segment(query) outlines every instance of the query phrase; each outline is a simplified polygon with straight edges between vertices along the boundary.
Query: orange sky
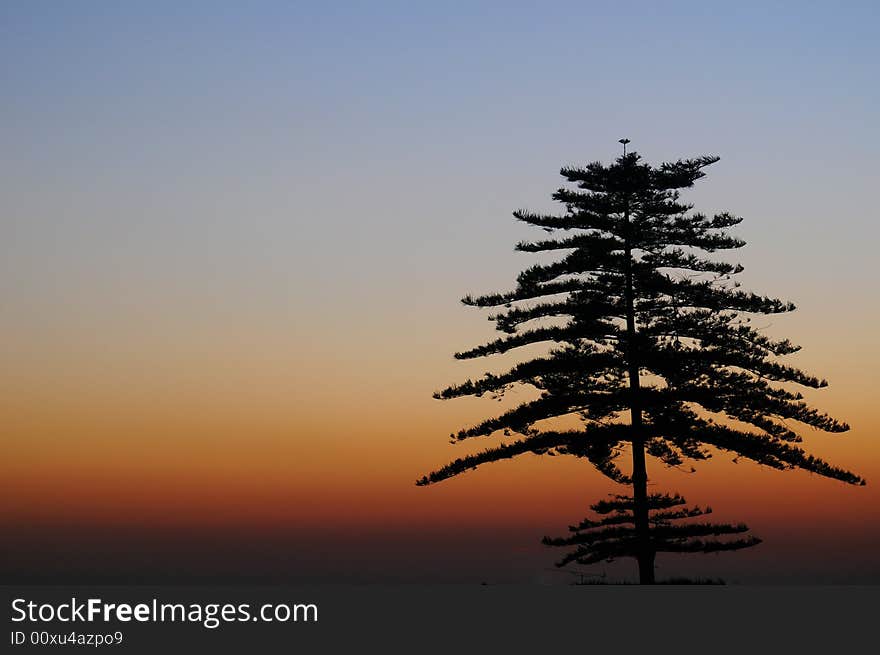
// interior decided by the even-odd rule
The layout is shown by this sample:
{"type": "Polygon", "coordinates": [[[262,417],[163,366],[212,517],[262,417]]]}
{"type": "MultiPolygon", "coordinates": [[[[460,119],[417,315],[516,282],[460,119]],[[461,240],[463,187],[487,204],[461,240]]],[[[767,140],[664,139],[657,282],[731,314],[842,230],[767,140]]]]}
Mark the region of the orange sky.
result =
{"type": "MultiPolygon", "coordinates": [[[[252,533],[256,539],[283,539],[295,550],[304,531],[344,540],[371,535],[373,549],[392,550],[381,535],[439,532],[448,540],[446,547],[478,558],[498,549],[491,535],[521,530],[510,548],[530,551],[529,567],[554,560],[531,542],[582,517],[589,502],[620,489],[579,459],[528,456],[495,464],[429,488],[416,488],[412,482],[423,473],[488,442],[448,444],[448,433],[506,406],[486,399],[432,400],[430,393],[444,384],[511,361],[455,362],[448,352],[491,334],[485,323],[473,324],[474,312],[451,305],[445,313],[446,327],[432,326],[437,342],[409,337],[412,323],[346,343],[326,333],[304,338],[224,323],[192,335],[181,329],[180,319],[133,326],[97,337],[96,325],[19,334],[14,366],[3,369],[2,404],[6,449],[0,506],[2,528],[22,549],[47,538],[67,540],[75,551],[83,531],[107,529],[166,536],[170,544],[182,534],[201,534],[208,542],[227,530],[252,533]],[[486,537],[485,552],[472,542],[474,534],[486,537]]],[[[810,546],[799,548],[798,561],[830,547],[876,572],[873,550],[880,538],[878,424],[865,368],[857,363],[858,349],[833,346],[844,340],[794,315],[777,320],[771,330],[814,340],[793,362],[831,378],[830,388],[806,392],[809,401],[852,423],[853,431],[839,435],[804,431],[807,449],[867,477],[868,487],[855,488],[800,472],[778,472],[720,454],[690,474],[649,462],[651,481],[655,490],[681,492],[692,502],[714,506],[718,518],[746,522],[763,538],[764,568],[785,570],[790,535],[810,535],[810,546]]],[[[719,568],[734,566],[744,554],[729,554],[719,568]]],[[[413,578],[443,574],[419,572],[413,578]]]]}

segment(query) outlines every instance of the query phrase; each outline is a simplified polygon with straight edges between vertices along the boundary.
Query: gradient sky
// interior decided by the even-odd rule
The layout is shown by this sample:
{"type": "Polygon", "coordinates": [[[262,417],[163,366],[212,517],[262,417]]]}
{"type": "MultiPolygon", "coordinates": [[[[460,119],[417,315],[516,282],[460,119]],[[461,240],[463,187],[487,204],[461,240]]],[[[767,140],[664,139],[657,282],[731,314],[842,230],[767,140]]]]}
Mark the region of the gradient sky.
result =
{"type": "Polygon", "coordinates": [[[565,581],[537,540],[582,517],[588,503],[618,489],[584,462],[532,457],[493,466],[424,490],[411,484],[423,473],[470,450],[447,442],[448,433],[499,410],[490,400],[434,401],[432,390],[512,361],[455,362],[450,354],[493,336],[485,315],[457,303],[462,294],[506,289],[533,257],[511,251],[515,241],[534,234],[509,216],[518,207],[550,211],[560,165],[615,158],[624,135],[649,162],[713,153],[723,158],[687,197],[703,211],[730,210],[746,218],[736,232],[750,243],[732,257],[746,265],[745,286],[797,302],[796,314],[766,319],[767,331],[805,346],[790,362],[829,379],[832,385],[807,397],[854,426],[846,435],[805,432],[809,449],[868,477],[869,486],[857,489],[799,472],[780,473],[720,455],[691,475],[652,464],[654,486],[715,507],[719,518],[747,521],[766,542],[750,552],[661,561],[664,573],[695,572],[742,581],[880,581],[880,417],[877,396],[876,154],[879,150],[877,3],[340,3],[20,2],[0,4],[0,328],[0,420],[4,426],[0,506],[5,576],[23,580],[56,574],[174,576],[263,575],[296,579],[565,581]]]}

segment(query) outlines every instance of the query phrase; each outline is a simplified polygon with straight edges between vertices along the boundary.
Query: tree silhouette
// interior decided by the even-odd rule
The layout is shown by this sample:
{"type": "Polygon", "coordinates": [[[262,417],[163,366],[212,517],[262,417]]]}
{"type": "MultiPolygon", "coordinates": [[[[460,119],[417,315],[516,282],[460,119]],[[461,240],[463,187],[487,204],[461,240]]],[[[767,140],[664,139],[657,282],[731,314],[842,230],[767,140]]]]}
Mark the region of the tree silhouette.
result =
{"type": "MultiPolygon", "coordinates": [[[[648,516],[649,545],[651,552],[684,553],[712,553],[745,549],[761,543],[760,538],[745,534],[750,529],[744,524],[716,523],[690,520],[713,513],[710,507],[684,507],[686,500],[677,494],[649,494],[646,500],[648,516]]],[[[569,526],[569,535],[565,537],[544,537],[543,543],[548,546],[575,546],[556,565],[562,567],[572,563],[586,565],[628,557],[638,559],[643,546],[636,525],[636,504],[632,496],[615,495],[609,500],[601,500],[590,507],[598,517],[585,519],[576,525],[569,526]]]]}
{"type": "Polygon", "coordinates": [[[516,250],[532,253],[567,251],[558,261],[533,265],[519,275],[514,291],[464,298],[466,306],[501,308],[489,317],[505,336],[454,356],[459,359],[484,357],[539,343],[552,345],[545,354],[515,365],[510,370],[451,386],[434,394],[439,399],[488,394],[499,396],[516,384],[537,388],[539,397],[451,436],[455,442],[500,432],[521,438],[456,460],[420,479],[418,485],[435,483],[486,463],[526,453],[572,455],[588,459],[597,469],[615,481],[631,485],[640,582],[654,582],[654,554],[649,533],[651,503],[647,491],[646,454],[670,466],[711,457],[709,447],[779,469],[799,468],[852,484],[865,484],[859,476],[806,453],[797,443],[803,441],[790,421],[833,433],[847,431],[849,426],[808,406],[789,383],[820,389],[828,383],[777,360],[800,349],[789,341],[768,338],[750,324],[752,316],[792,312],[794,304],[740,290],[735,278],[743,267],[709,258],[704,254],[742,247],[744,242],[726,231],[743,220],[727,212],[708,217],[680,201],[680,190],[691,187],[719,157],[707,156],[650,166],[627,150],[624,138],[624,153],[608,166],[596,161],[584,167],[564,167],[560,173],[575,186],[558,189],[552,196],[566,207],[563,215],[542,215],[519,209],[513,216],[551,234],[551,238],[518,243],[516,250]],[[628,445],[632,458],[631,475],[624,474],[615,461],[628,445]],[[579,416],[583,428],[563,430],[553,418],[579,416]]]}

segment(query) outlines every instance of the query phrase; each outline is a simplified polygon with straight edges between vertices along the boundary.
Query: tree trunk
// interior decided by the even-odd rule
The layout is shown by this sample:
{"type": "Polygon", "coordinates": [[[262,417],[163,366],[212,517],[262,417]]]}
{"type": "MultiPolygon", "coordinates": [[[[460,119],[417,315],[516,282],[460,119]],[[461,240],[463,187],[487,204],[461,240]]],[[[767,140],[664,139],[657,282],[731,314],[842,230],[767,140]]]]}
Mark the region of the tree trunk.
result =
{"type": "Polygon", "coordinates": [[[634,306],[634,292],[632,268],[632,256],[629,235],[629,209],[628,199],[625,208],[625,217],[627,232],[625,243],[625,288],[628,378],[629,376],[633,466],[632,475],[635,527],[639,548],[638,560],[640,584],[654,584],[654,552],[650,543],[648,515],[647,477],[640,394],[640,387],[634,306]]]}
{"type": "MultiPolygon", "coordinates": [[[[638,539],[640,543],[638,559],[639,575],[640,584],[655,584],[654,563],[655,555],[650,543],[648,516],[647,485],[646,463],[645,459],[644,444],[641,439],[633,439],[633,489],[635,526],[638,539]]],[[[636,415],[634,410],[633,414],[634,420],[636,415]]]]}
{"type": "Polygon", "coordinates": [[[638,365],[635,359],[634,339],[635,335],[634,314],[632,307],[632,288],[631,273],[627,273],[627,331],[629,343],[629,384],[631,395],[630,407],[631,412],[632,448],[633,467],[632,474],[635,525],[639,548],[638,560],[640,584],[654,584],[654,553],[650,543],[648,514],[647,473],[641,409],[639,399],[640,386],[638,365]]]}

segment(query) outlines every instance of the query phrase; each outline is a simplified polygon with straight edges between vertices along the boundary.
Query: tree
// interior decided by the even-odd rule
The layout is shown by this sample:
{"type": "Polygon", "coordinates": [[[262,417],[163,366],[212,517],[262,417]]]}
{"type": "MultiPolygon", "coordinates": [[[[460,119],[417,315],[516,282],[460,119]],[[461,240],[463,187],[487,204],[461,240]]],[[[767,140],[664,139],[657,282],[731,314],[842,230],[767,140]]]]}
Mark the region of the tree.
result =
{"type": "MultiPolygon", "coordinates": [[[[648,516],[650,548],[652,552],[685,553],[713,553],[746,549],[762,542],[758,537],[744,534],[750,529],[744,524],[718,523],[690,520],[712,514],[711,507],[684,507],[686,500],[677,494],[649,494],[646,501],[648,516]]],[[[624,557],[638,558],[642,548],[640,536],[636,528],[635,502],[631,496],[615,495],[609,500],[602,500],[590,506],[598,517],[585,519],[576,525],[569,526],[569,536],[556,538],[546,537],[541,541],[548,546],[576,546],[555,564],[561,568],[571,563],[588,565],[624,557]]]]}
{"type": "Polygon", "coordinates": [[[654,551],[651,547],[646,455],[676,467],[686,460],[707,460],[713,448],[778,469],[798,468],[851,484],[865,484],[861,477],[806,453],[798,444],[802,439],[790,421],[834,434],[850,429],[846,424],[808,406],[793,385],[820,389],[828,383],[777,360],[800,349],[788,340],[772,340],[750,324],[753,316],[794,311],[791,303],[743,291],[735,278],[742,266],[712,259],[706,254],[743,247],[744,241],[727,233],[743,219],[726,212],[709,217],[680,200],[681,190],[690,188],[719,157],[706,156],[651,166],[624,149],[624,153],[612,163],[562,168],[561,173],[572,186],[558,189],[552,197],[566,207],[563,215],[543,215],[524,210],[513,212],[516,219],[550,232],[550,238],[518,243],[515,250],[530,253],[566,251],[557,261],[536,264],[519,274],[515,290],[462,299],[467,306],[500,308],[488,317],[505,336],[454,356],[460,360],[489,356],[540,343],[551,346],[545,354],[519,363],[506,372],[464,382],[435,393],[436,399],[501,394],[517,384],[535,387],[539,397],[451,436],[455,442],[502,432],[520,438],[456,460],[420,479],[418,485],[435,483],[487,463],[527,453],[582,456],[615,482],[631,485],[640,582],[654,582],[654,551]],[[582,428],[564,430],[554,418],[579,416],[582,428]],[[628,476],[615,462],[627,448],[633,463],[628,476]]]}

